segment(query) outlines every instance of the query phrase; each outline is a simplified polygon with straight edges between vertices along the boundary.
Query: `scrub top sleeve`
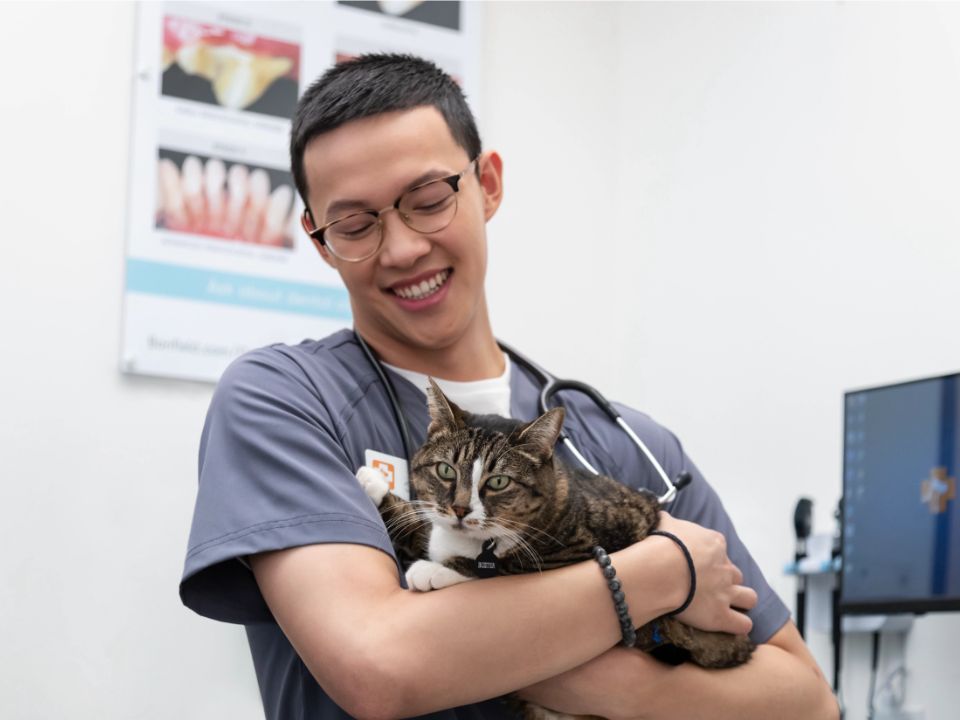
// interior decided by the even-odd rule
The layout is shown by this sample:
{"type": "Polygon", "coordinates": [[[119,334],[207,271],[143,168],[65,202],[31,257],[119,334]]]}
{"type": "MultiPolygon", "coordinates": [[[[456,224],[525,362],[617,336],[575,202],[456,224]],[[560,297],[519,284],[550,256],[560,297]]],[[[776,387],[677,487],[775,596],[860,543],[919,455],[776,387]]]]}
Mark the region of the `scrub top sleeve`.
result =
{"type": "Polygon", "coordinates": [[[356,481],[338,429],[314,379],[305,374],[295,360],[274,347],[245,355],[228,368],[215,391],[201,438],[198,492],[180,593],[183,603],[200,614],[227,622],[252,623],[272,619],[253,576],[243,559],[257,553],[317,543],[355,543],[377,548],[394,557],[390,542],[376,508],[356,481]]]}

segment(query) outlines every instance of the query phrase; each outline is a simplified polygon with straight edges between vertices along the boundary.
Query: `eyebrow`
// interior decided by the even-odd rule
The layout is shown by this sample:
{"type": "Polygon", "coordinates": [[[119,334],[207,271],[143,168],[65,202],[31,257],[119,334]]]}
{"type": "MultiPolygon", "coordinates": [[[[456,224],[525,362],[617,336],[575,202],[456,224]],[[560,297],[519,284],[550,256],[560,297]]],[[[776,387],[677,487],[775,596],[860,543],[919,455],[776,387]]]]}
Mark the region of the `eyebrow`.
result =
{"type": "MultiPolygon", "coordinates": [[[[375,210],[369,202],[355,199],[344,199],[335,201],[328,206],[325,213],[325,222],[330,222],[352,212],[371,211],[375,210]]],[[[448,177],[452,174],[449,170],[436,168],[426,171],[409,182],[401,193],[401,195],[413,188],[428,182],[448,177]]]]}

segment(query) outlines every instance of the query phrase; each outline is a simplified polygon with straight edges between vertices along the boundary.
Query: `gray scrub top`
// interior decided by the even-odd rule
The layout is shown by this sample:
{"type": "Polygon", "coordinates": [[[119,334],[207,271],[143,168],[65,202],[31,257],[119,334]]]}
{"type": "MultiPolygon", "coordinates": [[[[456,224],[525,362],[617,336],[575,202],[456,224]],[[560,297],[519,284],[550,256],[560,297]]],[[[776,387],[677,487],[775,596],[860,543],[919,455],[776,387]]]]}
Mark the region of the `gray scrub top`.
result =
{"type": "MultiPolygon", "coordinates": [[[[201,437],[199,460],[199,485],[180,593],[183,603],[203,616],[245,625],[267,719],[272,720],[312,720],[350,717],[326,696],[276,624],[248,567],[239,559],[255,553],[317,543],[357,543],[377,548],[397,559],[377,510],[354,478],[356,469],[365,464],[366,448],[402,457],[403,447],[385,391],[349,329],[317,341],[305,341],[297,346],[276,345],[246,353],[226,370],[214,393],[201,437]]],[[[751,613],[754,641],[765,642],[787,621],[790,612],[769,586],[738,536],[716,493],[684,453],[676,437],[642,413],[617,405],[624,418],[649,447],[672,478],[685,469],[694,478],[669,508],[672,515],[721,531],[727,538],[729,555],[760,599],[751,613]]],[[[662,482],[631,440],[581,393],[564,393],[565,429],[591,464],[632,487],[662,492],[662,482]]],[[[425,439],[428,416],[423,392],[389,370],[416,447],[425,439]]],[[[511,376],[511,415],[528,421],[538,416],[539,385],[515,362],[511,376]]],[[[432,714],[437,718],[503,718],[512,716],[495,700],[432,714]]]]}

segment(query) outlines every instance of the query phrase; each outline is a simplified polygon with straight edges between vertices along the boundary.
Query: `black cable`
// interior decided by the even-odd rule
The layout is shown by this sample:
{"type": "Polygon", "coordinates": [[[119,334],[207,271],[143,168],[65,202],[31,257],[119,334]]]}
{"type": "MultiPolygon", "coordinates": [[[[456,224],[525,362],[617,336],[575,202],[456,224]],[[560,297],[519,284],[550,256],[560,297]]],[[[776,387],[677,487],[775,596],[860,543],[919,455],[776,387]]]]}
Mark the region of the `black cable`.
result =
{"type": "Polygon", "coordinates": [[[867,720],[873,720],[875,710],[874,706],[876,690],[876,683],[881,635],[879,631],[872,632],[872,648],[871,671],[868,700],[867,716],[867,720]]]}

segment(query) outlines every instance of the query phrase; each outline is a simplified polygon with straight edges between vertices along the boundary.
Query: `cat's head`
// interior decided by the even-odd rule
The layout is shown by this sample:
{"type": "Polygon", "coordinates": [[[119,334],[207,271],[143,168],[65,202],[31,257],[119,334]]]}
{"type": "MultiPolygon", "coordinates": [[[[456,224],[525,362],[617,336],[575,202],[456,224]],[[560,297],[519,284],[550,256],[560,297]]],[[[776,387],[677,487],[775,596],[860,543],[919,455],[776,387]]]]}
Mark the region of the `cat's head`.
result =
{"type": "Polygon", "coordinates": [[[528,530],[543,525],[545,514],[552,514],[557,486],[553,462],[554,446],[561,429],[564,412],[562,408],[554,408],[532,422],[524,423],[491,416],[473,416],[464,412],[446,397],[432,380],[427,396],[431,421],[425,443],[413,457],[411,482],[423,513],[435,524],[458,530],[477,538],[508,538],[514,534],[526,535],[528,530]]]}

